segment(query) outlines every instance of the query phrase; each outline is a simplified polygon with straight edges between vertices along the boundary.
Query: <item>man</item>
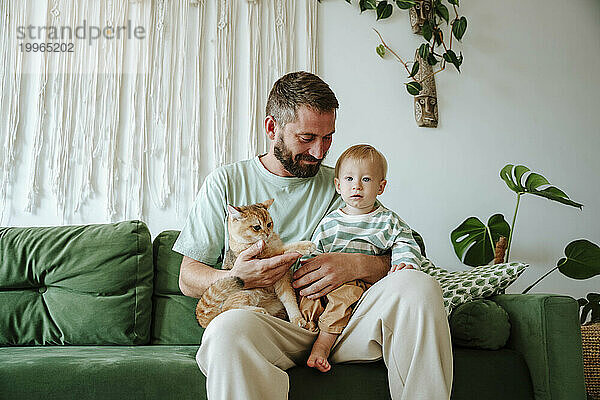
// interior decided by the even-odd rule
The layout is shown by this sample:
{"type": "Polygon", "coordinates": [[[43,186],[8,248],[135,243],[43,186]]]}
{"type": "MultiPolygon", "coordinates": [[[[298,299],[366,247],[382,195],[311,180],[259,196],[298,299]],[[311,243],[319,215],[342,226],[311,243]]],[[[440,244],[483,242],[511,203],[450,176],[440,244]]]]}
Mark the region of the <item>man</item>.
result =
{"type": "MultiPolygon", "coordinates": [[[[321,164],[332,143],[338,102],[328,85],[315,75],[304,72],[286,74],[274,84],[267,101],[265,130],[272,144],[265,155],[219,168],[207,177],[182,232],[172,249],[184,255],[179,278],[180,288],[185,295],[198,298],[210,284],[226,276],[239,276],[248,288],[269,286],[281,278],[301,255],[295,253],[264,259],[256,259],[264,243],[257,243],[241,254],[231,270],[215,269],[227,247],[226,218],[227,205],[246,205],[274,198],[270,211],[277,230],[284,242],[307,240],[322,217],[342,205],[333,185],[334,170],[321,164]]],[[[358,279],[374,284],[361,298],[347,326],[338,339],[331,353],[331,362],[385,360],[392,399],[449,399],[452,380],[452,356],[449,330],[440,288],[434,279],[419,271],[405,270],[385,276],[390,268],[390,257],[330,252],[307,260],[294,275],[294,287],[301,289],[300,294],[309,298],[318,298],[347,282],[358,279]]],[[[289,387],[286,369],[305,362],[316,334],[274,317],[245,310],[230,310],[216,317],[205,331],[196,358],[198,365],[207,378],[208,399],[286,399],[289,387]]]]}

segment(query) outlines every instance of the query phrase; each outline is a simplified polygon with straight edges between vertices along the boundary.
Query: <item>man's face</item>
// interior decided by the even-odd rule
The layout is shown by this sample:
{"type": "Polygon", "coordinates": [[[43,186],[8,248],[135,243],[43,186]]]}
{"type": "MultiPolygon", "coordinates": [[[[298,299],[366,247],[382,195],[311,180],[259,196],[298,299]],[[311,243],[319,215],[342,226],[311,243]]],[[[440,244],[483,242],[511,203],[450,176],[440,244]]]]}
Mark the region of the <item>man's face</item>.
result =
{"type": "Polygon", "coordinates": [[[332,143],[332,137],[335,130],[335,111],[321,113],[304,106],[298,108],[296,121],[290,122],[283,127],[277,126],[274,148],[274,154],[277,159],[290,174],[296,177],[311,177],[316,175],[332,143]]]}

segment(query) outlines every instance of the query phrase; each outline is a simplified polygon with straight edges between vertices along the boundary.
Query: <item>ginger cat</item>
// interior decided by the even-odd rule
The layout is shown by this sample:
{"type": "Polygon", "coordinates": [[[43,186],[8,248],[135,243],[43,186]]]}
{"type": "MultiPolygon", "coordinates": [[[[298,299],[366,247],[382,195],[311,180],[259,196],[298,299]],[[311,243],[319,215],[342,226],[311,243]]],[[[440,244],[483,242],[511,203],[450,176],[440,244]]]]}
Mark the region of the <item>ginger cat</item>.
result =
{"type": "MultiPolygon", "coordinates": [[[[223,312],[232,309],[245,309],[272,315],[284,319],[288,316],[291,323],[303,327],[307,324],[300,313],[295,292],[291,285],[292,274],[290,270],[286,275],[272,286],[264,288],[243,289],[244,285],[243,280],[237,277],[223,278],[213,283],[203,294],[196,306],[196,317],[200,325],[206,328],[212,319],[223,312]]],[[[273,229],[273,222],[268,210],[274,200],[270,199],[264,202],[247,206],[235,207],[228,205],[228,217],[229,249],[226,254],[222,269],[232,269],[235,261],[240,253],[261,239],[266,243],[258,258],[268,258],[288,252],[297,252],[306,256],[315,250],[315,245],[309,241],[303,241],[285,245],[273,229]]]]}

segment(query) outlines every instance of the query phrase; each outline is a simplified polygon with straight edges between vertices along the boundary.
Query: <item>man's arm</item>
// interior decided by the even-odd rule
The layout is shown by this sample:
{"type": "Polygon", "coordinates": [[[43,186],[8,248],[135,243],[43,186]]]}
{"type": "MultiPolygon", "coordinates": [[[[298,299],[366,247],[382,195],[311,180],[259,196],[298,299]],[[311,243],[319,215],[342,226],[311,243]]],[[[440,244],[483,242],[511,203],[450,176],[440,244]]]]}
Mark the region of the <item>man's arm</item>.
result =
{"type": "Polygon", "coordinates": [[[230,276],[231,272],[230,270],[223,270],[217,269],[188,257],[184,256],[180,267],[179,282],[179,286],[182,293],[187,296],[196,298],[200,298],[202,294],[211,284],[219,279],[230,276]]]}
{"type": "Polygon", "coordinates": [[[390,268],[390,255],[374,256],[356,253],[326,253],[315,257],[303,262],[301,267],[294,274],[293,288],[304,288],[300,291],[300,295],[313,299],[318,298],[323,296],[347,282],[359,279],[369,283],[374,283],[386,275],[390,268]]]}
{"type": "Polygon", "coordinates": [[[271,286],[285,275],[301,255],[295,252],[284,254],[266,259],[260,259],[256,258],[263,249],[265,243],[261,240],[240,253],[232,269],[228,270],[219,270],[185,256],[180,267],[179,285],[183,294],[191,297],[200,298],[205,290],[215,281],[230,276],[236,276],[243,280],[245,289],[271,286]]]}

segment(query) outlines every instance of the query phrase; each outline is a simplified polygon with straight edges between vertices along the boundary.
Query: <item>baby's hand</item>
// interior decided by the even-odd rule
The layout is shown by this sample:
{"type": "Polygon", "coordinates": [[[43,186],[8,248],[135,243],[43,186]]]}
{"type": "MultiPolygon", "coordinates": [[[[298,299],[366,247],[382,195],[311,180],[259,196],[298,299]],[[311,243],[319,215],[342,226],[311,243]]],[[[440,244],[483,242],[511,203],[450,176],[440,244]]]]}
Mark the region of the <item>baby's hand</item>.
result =
{"type": "Polygon", "coordinates": [[[399,271],[403,269],[416,269],[416,266],[412,264],[401,263],[398,265],[393,265],[388,273],[389,274],[394,272],[399,271]]]}

